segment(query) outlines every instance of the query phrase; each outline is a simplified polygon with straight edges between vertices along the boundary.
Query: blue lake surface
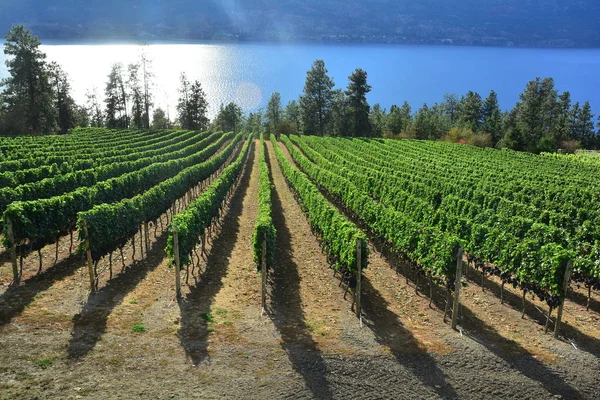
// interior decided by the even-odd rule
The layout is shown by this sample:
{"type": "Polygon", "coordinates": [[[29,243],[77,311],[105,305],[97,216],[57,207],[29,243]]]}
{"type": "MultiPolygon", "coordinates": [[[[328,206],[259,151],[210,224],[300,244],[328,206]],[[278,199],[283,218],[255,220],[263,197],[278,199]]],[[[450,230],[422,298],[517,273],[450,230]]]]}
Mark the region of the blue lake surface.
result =
{"type": "MultiPolygon", "coordinates": [[[[144,49],[153,61],[152,69],[155,76],[155,105],[168,108],[173,118],[178,94],[179,76],[182,71],[191,79],[200,79],[209,100],[211,117],[222,103],[236,101],[246,111],[253,111],[264,106],[273,92],[280,91],[284,103],[298,97],[302,92],[306,73],[315,59],[323,59],[338,88],[345,88],[350,74],[357,67],[367,71],[372,90],[368,97],[371,104],[379,103],[385,108],[407,101],[413,106],[414,111],[424,103],[432,104],[441,101],[445,93],[463,94],[470,90],[477,91],[484,97],[493,89],[498,93],[501,107],[505,109],[513,107],[528,81],[538,77],[554,77],[558,91],[570,91],[574,101],[590,100],[595,114],[600,114],[600,49],[547,49],[388,45],[361,44],[357,45],[300,43],[296,44],[252,43],[152,43],[144,49]]],[[[112,63],[121,62],[125,64],[135,61],[141,51],[141,46],[134,44],[117,44],[70,42],[45,42],[43,48],[49,59],[60,63],[70,76],[76,101],[83,103],[86,91],[95,88],[101,96],[112,63]]],[[[6,77],[6,70],[2,61],[0,77],[6,77]]]]}

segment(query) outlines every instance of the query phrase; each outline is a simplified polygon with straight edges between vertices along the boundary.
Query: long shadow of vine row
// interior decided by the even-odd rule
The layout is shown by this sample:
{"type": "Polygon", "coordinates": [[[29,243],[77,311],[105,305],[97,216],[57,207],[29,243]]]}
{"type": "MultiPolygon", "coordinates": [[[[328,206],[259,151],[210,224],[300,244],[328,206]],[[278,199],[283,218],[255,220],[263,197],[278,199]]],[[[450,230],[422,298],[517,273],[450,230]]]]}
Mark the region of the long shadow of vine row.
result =
{"type": "Polygon", "coordinates": [[[84,264],[81,260],[81,256],[74,254],[62,260],[55,265],[32,277],[24,281],[21,285],[9,287],[0,297],[0,326],[3,326],[11,322],[13,318],[21,314],[26,307],[33,302],[37,294],[41,293],[47,290],[57,282],[72,276],[84,264]]]}
{"type": "Polygon", "coordinates": [[[163,233],[156,241],[147,256],[142,260],[130,265],[121,273],[109,281],[95,293],[90,293],[88,299],[81,312],[73,317],[73,326],[67,352],[70,359],[77,359],[83,357],[92,350],[105,333],[109,316],[112,312],[123,300],[149,273],[160,265],[163,258],[167,235],[163,233]]]}
{"type": "Polygon", "coordinates": [[[223,286],[223,279],[226,274],[230,257],[237,241],[240,228],[240,219],[243,209],[243,201],[249,186],[250,177],[255,155],[254,145],[250,150],[250,154],[246,162],[240,184],[232,198],[228,209],[222,222],[223,229],[213,241],[207,257],[205,272],[199,281],[190,290],[186,296],[178,301],[181,315],[181,326],[179,332],[179,340],[187,356],[196,367],[209,357],[208,348],[208,315],[215,297],[223,286]]]}
{"type": "MultiPolygon", "coordinates": [[[[561,332],[568,338],[576,340],[577,347],[600,358],[600,341],[584,333],[580,330],[572,325],[563,321],[561,325],[561,332]]],[[[528,300],[531,298],[528,296],[525,306],[525,313],[533,322],[543,326],[546,320],[546,315],[538,309],[534,303],[528,300]]],[[[521,296],[516,294],[505,288],[503,295],[504,301],[507,305],[516,310],[522,310],[522,300],[521,296]]],[[[486,290],[492,293],[500,300],[501,285],[496,281],[486,277],[484,285],[486,290]]],[[[475,285],[480,285],[481,281],[481,274],[469,267],[467,276],[475,285]]],[[[553,316],[556,317],[556,310],[553,316]]],[[[547,312],[546,309],[541,311],[547,312]]]]}
{"type": "MultiPolygon", "coordinates": [[[[300,296],[298,265],[293,260],[293,249],[291,245],[291,234],[285,222],[284,212],[279,192],[275,189],[272,198],[272,214],[273,222],[277,231],[276,250],[276,263],[271,274],[272,284],[270,295],[269,316],[280,333],[282,341],[281,347],[286,353],[295,371],[302,375],[306,386],[315,398],[328,399],[332,396],[326,377],[327,368],[324,358],[318,350],[306,321],[300,296]]],[[[271,165],[271,170],[280,167],[271,165]]],[[[273,153],[270,147],[268,152],[273,153]]]]}

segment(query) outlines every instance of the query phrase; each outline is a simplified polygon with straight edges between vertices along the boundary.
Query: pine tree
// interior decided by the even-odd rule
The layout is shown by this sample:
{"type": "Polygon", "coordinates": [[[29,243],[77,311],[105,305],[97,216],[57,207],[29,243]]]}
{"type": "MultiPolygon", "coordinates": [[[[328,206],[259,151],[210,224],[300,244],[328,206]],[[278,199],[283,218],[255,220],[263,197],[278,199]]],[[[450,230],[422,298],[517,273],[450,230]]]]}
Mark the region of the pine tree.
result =
{"type": "Polygon", "coordinates": [[[356,69],[350,77],[348,87],[345,93],[347,99],[348,107],[349,130],[347,135],[355,137],[371,137],[373,129],[369,120],[370,107],[366,98],[366,94],[371,91],[371,86],[367,82],[367,72],[361,69],[356,69]]]}
{"type": "Polygon", "coordinates": [[[387,125],[387,121],[388,115],[385,109],[381,107],[380,103],[375,103],[371,109],[369,117],[370,123],[372,127],[372,137],[383,137],[385,133],[387,125]]]}
{"type": "Polygon", "coordinates": [[[565,141],[572,139],[573,134],[572,133],[571,102],[571,97],[569,91],[560,94],[557,104],[557,112],[554,132],[556,143],[560,145],[565,141]]]}
{"type": "Polygon", "coordinates": [[[444,114],[450,121],[454,125],[459,119],[460,115],[461,101],[456,94],[452,93],[448,93],[444,95],[444,100],[441,104],[442,109],[444,114]]]}
{"type": "Polygon", "coordinates": [[[351,134],[352,126],[348,99],[343,91],[338,89],[333,91],[333,99],[331,105],[331,115],[327,131],[332,136],[348,136],[351,134]]]}
{"type": "Polygon", "coordinates": [[[26,134],[37,135],[45,133],[52,133],[56,129],[57,113],[54,95],[50,81],[50,73],[46,59],[46,55],[40,51],[40,40],[21,25],[16,25],[11,27],[5,38],[4,53],[7,57],[6,64],[9,76],[0,83],[3,88],[0,113],[2,114],[4,125],[2,134],[26,134]]]}
{"type": "Polygon", "coordinates": [[[56,100],[57,118],[57,123],[60,133],[67,133],[69,129],[74,128],[77,122],[76,119],[77,107],[70,93],[71,90],[69,80],[67,75],[57,63],[54,62],[50,64],[50,70],[51,82],[56,100]]]}
{"type": "Polygon", "coordinates": [[[475,133],[479,130],[483,117],[483,105],[481,97],[477,92],[469,91],[461,101],[459,113],[459,123],[464,127],[470,129],[475,133]]]}
{"type": "Polygon", "coordinates": [[[180,77],[181,86],[179,90],[180,95],[177,106],[178,120],[182,129],[195,130],[203,130],[207,129],[209,121],[206,115],[208,106],[205,94],[199,81],[189,82],[184,72],[180,77]]]}
{"type": "Polygon", "coordinates": [[[580,109],[578,102],[574,108],[573,121],[573,137],[580,142],[583,148],[588,149],[593,149],[597,147],[597,138],[593,121],[594,116],[591,111],[590,103],[587,100],[580,109]]]}
{"type": "Polygon", "coordinates": [[[123,67],[121,63],[112,64],[110,75],[109,73],[105,89],[105,98],[106,128],[128,128],[129,124],[127,113],[127,101],[123,76],[123,67]]]}
{"type": "Polygon", "coordinates": [[[89,116],[90,122],[91,127],[100,127],[104,126],[104,114],[100,103],[98,99],[97,88],[92,88],[94,89],[86,91],[86,109],[89,116]]]}
{"type": "Polygon", "coordinates": [[[555,134],[557,93],[554,87],[554,80],[550,78],[543,79],[537,78],[528,83],[524,92],[520,97],[521,101],[516,118],[516,125],[523,140],[521,150],[532,152],[546,151],[550,150],[549,142],[554,140],[555,134]],[[541,142],[545,145],[540,147],[541,142]]]}
{"type": "Polygon", "coordinates": [[[492,90],[489,95],[484,101],[482,107],[482,119],[481,130],[486,133],[490,134],[494,145],[501,139],[502,133],[502,114],[500,110],[496,92],[492,90]]]}
{"type": "Polygon", "coordinates": [[[293,100],[286,105],[284,112],[284,119],[286,123],[289,127],[290,133],[294,133],[297,134],[301,133],[301,114],[300,107],[297,101],[293,100]]]}
{"type": "Polygon", "coordinates": [[[226,132],[232,132],[237,133],[241,129],[243,120],[242,119],[242,112],[241,108],[234,103],[230,103],[225,107],[221,104],[219,112],[216,117],[213,123],[214,128],[221,131],[226,132]]]}
{"type": "Polygon", "coordinates": [[[143,92],[139,76],[140,74],[140,64],[135,63],[128,65],[128,73],[127,86],[131,102],[131,128],[142,129],[144,126],[144,111],[143,92]]]}
{"type": "Polygon", "coordinates": [[[144,107],[143,122],[144,128],[148,129],[150,125],[150,109],[153,105],[152,101],[153,97],[151,92],[152,88],[152,80],[154,76],[151,69],[152,63],[151,59],[147,55],[145,51],[145,45],[144,43],[140,57],[140,69],[142,77],[143,95],[143,103],[144,107]]]}
{"type": "Polygon", "coordinates": [[[277,91],[271,96],[267,105],[265,115],[267,122],[269,133],[272,133],[279,137],[281,125],[282,115],[281,95],[277,91]]]}
{"type": "Polygon", "coordinates": [[[303,94],[300,98],[300,104],[304,134],[311,135],[319,135],[323,136],[330,117],[330,110],[333,99],[333,93],[334,81],[327,75],[327,71],[323,60],[316,60],[313,64],[311,69],[307,73],[303,94]]]}

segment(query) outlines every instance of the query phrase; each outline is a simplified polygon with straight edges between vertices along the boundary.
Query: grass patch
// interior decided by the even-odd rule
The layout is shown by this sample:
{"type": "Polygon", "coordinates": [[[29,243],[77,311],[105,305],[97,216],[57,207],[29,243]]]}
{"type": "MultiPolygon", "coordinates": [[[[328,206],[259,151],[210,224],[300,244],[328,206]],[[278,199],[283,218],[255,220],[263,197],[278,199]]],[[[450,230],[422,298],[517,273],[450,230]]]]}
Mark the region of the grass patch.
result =
{"type": "Polygon", "coordinates": [[[202,319],[207,322],[211,322],[211,323],[215,322],[215,320],[214,316],[210,313],[202,313],[201,316],[202,319]]]}
{"type": "Polygon", "coordinates": [[[215,312],[216,315],[226,317],[228,312],[226,309],[217,308],[215,312]]]}
{"type": "Polygon", "coordinates": [[[146,330],[143,324],[135,324],[132,329],[133,332],[138,333],[142,333],[146,331],[146,330]]]}
{"type": "Polygon", "coordinates": [[[133,304],[132,305],[138,304],[138,300],[132,299],[134,300],[130,300],[129,303],[129,304],[133,304]]]}
{"type": "Polygon", "coordinates": [[[214,327],[210,326],[207,328],[207,332],[210,333],[214,332],[215,331],[214,327]]]}
{"type": "Polygon", "coordinates": [[[53,363],[54,362],[54,358],[50,357],[46,357],[38,360],[38,364],[40,368],[45,369],[49,368],[53,363]]]}
{"type": "Polygon", "coordinates": [[[223,324],[228,326],[233,325],[233,322],[231,321],[224,321],[223,324]]]}

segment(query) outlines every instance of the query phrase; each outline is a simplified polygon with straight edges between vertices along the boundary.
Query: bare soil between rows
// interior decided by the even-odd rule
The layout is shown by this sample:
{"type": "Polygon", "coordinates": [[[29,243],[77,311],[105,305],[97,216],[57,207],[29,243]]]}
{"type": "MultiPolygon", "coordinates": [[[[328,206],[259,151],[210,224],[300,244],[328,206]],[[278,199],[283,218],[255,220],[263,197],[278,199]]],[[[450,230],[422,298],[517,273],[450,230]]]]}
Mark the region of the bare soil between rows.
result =
{"type": "MultiPolygon", "coordinates": [[[[364,322],[362,329],[351,308],[352,298],[327,264],[327,259],[282,174],[270,143],[266,143],[273,182],[273,218],[278,232],[276,265],[269,279],[267,315],[260,315],[260,279],[252,258],[251,239],[258,212],[258,154],[255,142],[240,182],[217,231],[199,265],[184,283],[182,300],[175,300],[174,273],[164,255],[165,235],[158,226],[148,255],[141,261],[138,247],[135,263],[131,263],[132,248],[125,249],[126,268],[121,272],[121,256],[114,256],[114,277],[108,281],[108,272],[103,273],[98,293],[89,295],[86,265],[79,255],[68,256],[68,241],[59,244],[60,260],[53,267],[55,246],[43,250],[44,271],[37,276],[37,254],[26,259],[24,284],[17,289],[0,288],[0,399],[115,399],[146,398],[169,399],[309,398],[504,399],[596,399],[600,362],[598,356],[598,314],[574,303],[566,306],[566,320],[573,330],[572,344],[544,334],[532,303],[524,321],[516,307],[500,304],[493,281],[487,281],[487,290],[483,293],[473,272],[465,290],[460,333],[442,322],[443,293],[437,294],[434,308],[429,307],[427,282],[420,282],[417,295],[413,276],[407,285],[401,264],[375,242],[370,243],[369,267],[365,271],[363,300],[364,322]],[[136,332],[134,326],[143,326],[143,332],[136,332]]],[[[7,284],[11,263],[1,258],[0,275],[7,284]]]]}

